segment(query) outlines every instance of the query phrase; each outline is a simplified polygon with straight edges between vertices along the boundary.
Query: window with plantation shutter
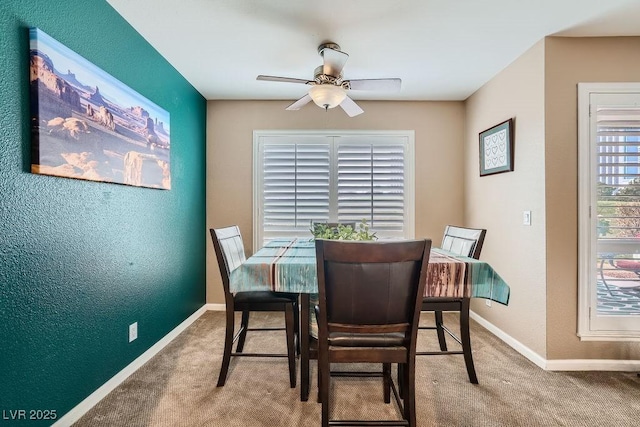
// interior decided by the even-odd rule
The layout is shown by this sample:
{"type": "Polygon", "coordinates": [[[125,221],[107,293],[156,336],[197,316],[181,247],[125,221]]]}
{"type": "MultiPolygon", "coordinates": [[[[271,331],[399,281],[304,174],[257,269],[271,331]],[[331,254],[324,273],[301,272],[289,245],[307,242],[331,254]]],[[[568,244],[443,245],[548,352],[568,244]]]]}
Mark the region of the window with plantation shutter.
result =
{"type": "Polygon", "coordinates": [[[311,222],[354,222],[358,224],[364,219],[379,238],[413,238],[413,131],[380,132],[272,131],[255,131],[254,136],[254,248],[259,248],[266,242],[275,238],[310,237],[311,222]]]}
{"type": "Polygon", "coordinates": [[[640,338],[640,85],[631,83],[580,83],[579,88],[579,162],[580,170],[579,191],[580,244],[579,293],[580,297],[578,333],[583,340],[624,340],[640,338]]]}

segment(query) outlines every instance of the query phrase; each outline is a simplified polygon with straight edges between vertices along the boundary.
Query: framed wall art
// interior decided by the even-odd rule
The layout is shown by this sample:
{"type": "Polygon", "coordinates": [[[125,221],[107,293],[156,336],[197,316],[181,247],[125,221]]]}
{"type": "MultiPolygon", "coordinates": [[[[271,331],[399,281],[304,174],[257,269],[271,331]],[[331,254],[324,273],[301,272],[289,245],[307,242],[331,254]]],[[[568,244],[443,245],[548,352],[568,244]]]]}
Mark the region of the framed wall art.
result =
{"type": "Polygon", "coordinates": [[[32,144],[31,172],[39,174],[162,189],[171,189],[170,160],[170,118],[169,113],[37,28],[30,28],[30,101],[32,144]]]}
{"type": "Polygon", "coordinates": [[[480,176],[512,171],[514,170],[513,160],[514,156],[513,119],[509,119],[488,129],[479,134],[479,152],[480,176]]]}

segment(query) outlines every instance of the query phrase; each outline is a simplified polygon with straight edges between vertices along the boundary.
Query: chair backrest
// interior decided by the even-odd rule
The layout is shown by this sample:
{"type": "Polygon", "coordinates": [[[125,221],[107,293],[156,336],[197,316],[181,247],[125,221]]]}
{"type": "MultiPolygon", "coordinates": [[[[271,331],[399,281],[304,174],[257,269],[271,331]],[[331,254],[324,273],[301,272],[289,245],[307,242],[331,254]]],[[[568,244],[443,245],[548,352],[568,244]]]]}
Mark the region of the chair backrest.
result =
{"type": "Polygon", "coordinates": [[[238,225],[215,229],[210,229],[210,231],[219,267],[222,278],[225,295],[230,295],[229,288],[229,277],[232,271],[241,265],[246,259],[242,238],[238,225]]]}
{"type": "Polygon", "coordinates": [[[317,239],[316,244],[316,255],[319,293],[319,335],[321,339],[331,332],[377,333],[396,332],[405,332],[405,336],[415,342],[422,298],[426,281],[431,241],[427,239],[377,242],[363,242],[327,240],[317,239]]]}
{"type": "Polygon", "coordinates": [[[466,256],[472,258],[479,259],[483,244],[486,232],[486,229],[478,229],[447,225],[444,232],[441,248],[459,255],[466,256]]]}

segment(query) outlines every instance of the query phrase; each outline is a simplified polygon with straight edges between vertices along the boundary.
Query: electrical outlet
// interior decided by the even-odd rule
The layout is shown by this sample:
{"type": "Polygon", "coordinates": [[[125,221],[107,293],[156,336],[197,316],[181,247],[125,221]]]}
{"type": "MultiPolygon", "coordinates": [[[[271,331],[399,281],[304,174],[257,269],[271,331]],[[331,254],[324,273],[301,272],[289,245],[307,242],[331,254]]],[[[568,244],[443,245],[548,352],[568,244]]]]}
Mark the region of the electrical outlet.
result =
{"type": "Polygon", "coordinates": [[[138,333],[138,326],[137,322],[132,323],[134,324],[129,325],[129,342],[131,342],[137,339],[138,333]]]}
{"type": "Polygon", "coordinates": [[[487,300],[486,298],[485,303],[487,307],[491,307],[492,300],[488,299],[487,300]]]}
{"type": "Polygon", "coordinates": [[[523,211],[523,225],[530,226],[531,224],[531,211],[523,211]]]}

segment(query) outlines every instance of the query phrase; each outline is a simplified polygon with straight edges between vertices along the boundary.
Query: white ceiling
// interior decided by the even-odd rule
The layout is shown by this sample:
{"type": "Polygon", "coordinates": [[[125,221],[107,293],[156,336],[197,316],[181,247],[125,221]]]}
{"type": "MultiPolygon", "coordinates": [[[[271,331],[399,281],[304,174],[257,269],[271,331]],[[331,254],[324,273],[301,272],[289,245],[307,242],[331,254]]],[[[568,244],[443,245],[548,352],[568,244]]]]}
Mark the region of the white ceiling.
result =
{"type": "Polygon", "coordinates": [[[294,100],[304,95],[308,88],[299,84],[255,81],[258,74],[313,79],[314,68],[323,63],[316,49],[322,41],[334,41],[350,56],[344,70],[344,79],[357,79],[398,77],[403,80],[400,93],[350,92],[352,99],[399,100],[464,100],[533,45],[547,35],[578,36],[617,36],[640,35],[640,0],[289,0],[106,0],[207,99],[275,99],[294,100]]]}

